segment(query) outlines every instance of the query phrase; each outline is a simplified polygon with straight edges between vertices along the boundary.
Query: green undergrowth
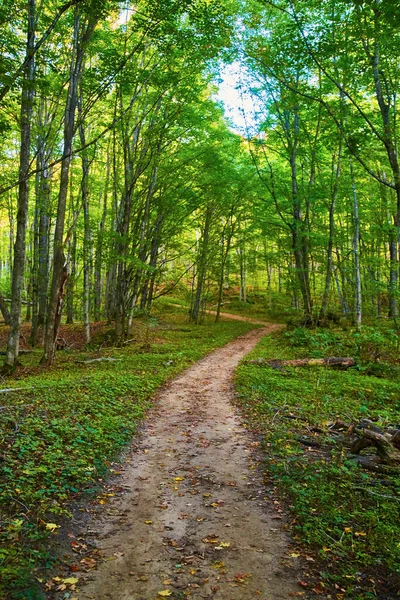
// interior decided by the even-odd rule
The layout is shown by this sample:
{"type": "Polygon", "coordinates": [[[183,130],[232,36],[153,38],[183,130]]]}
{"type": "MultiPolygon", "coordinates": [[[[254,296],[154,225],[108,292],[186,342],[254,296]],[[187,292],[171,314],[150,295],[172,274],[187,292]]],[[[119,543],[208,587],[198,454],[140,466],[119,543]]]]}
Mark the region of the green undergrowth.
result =
{"type": "Polygon", "coordinates": [[[386,599],[398,597],[400,568],[400,477],[394,472],[376,474],[357,466],[346,444],[346,435],[334,431],[328,426],[339,419],[348,425],[368,417],[381,427],[400,426],[400,379],[398,375],[398,338],[389,325],[380,331],[373,328],[365,328],[361,333],[298,329],[265,337],[247,359],[263,358],[272,359],[337,356],[355,356],[358,365],[346,371],[339,371],[321,366],[275,368],[242,363],[237,372],[237,397],[249,427],[261,433],[263,442],[265,469],[281,497],[285,499],[291,518],[293,535],[305,552],[313,554],[321,568],[305,583],[305,588],[332,594],[324,597],[361,599],[374,598],[386,599]]]}
{"type": "Polygon", "coordinates": [[[24,369],[18,373],[19,381],[7,380],[2,387],[23,387],[22,391],[1,395],[0,426],[1,450],[0,509],[1,513],[0,566],[0,598],[36,599],[43,598],[36,583],[43,568],[51,566],[56,558],[45,547],[51,547],[51,537],[56,534],[58,523],[68,517],[70,503],[95,490],[97,479],[104,477],[111,462],[134,436],[138,423],[145,415],[155,392],[164,382],[207,353],[250,329],[247,323],[228,321],[214,325],[209,319],[204,326],[188,326],[183,316],[165,312],[156,318],[135,321],[132,343],[123,348],[102,348],[101,338],[92,352],[59,352],[57,367],[49,369],[31,367],[37,363],[38,354],[23,356],[24,369]],[[93,357],[109,358],[113,361],[84,364],[80,362],[93,357]]]}

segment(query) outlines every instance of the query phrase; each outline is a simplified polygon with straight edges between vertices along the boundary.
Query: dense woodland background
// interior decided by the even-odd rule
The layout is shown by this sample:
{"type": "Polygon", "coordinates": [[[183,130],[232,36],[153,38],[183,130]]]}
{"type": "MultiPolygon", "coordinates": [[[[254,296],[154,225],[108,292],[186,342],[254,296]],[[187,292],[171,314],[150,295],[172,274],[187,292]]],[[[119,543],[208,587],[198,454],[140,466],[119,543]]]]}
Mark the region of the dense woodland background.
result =
{"type": "Polygon", "coordinates": [[[399,19],[398,1],[266,1],[253,2],[197,0],[124,3],[93,0],[5,2],[0,6],[1,194],[0,266],[1,306],[4,320],[11,323],[6,360],[8,369],[17,364],[21,318],[32,322],[30,344],[44,344],[43,363],[53,363],[61,319],[83,321],[87,343],[91,338],[91,322],[105,319],[114,323],[117,337],[127,336],[134,315],[151,309],[153,299],[174,289],[190,299],[190,320],[200,323],[206,303],[215,303],[218,313],[226,295],[239,291],[240,301],[246,301],[248,289],[263,291],[267,305],[302,311],[305,323],[314,324],[344,315],[360,328],[363,315],[397,318],[399,294],[400,171],[398,155],[399,19]],[[240,134],[231,127],[215,97],[218,75],[229,62],[239,66],[238,86],[243,94],[254,98],[255,114],[243,115],[247,126],[240,134]]]}

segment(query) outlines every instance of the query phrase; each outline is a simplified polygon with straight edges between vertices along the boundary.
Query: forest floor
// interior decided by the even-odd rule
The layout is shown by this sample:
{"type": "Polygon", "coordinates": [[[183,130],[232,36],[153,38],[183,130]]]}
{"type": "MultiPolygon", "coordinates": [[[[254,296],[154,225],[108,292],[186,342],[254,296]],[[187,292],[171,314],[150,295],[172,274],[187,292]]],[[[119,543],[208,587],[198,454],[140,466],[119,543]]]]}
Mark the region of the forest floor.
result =
{"type": "MultiPolygon", "coordinates": [[[[397,597],[400,548],[398,541],[400,478],[397,471],[383,475],[362,470],[347,451],[346,436],[330,428],[338,418],[348,426],[368,417],[383,429],[399,423],[400,373],[398,336],[390,323],[363,327],[362,333],[340,328],[309,330],[264,323],[256,305],[216,324],[210,310],[202,326],[188,325],[183,304],[176,307],[174,298],[159,305],[152,316],[136,317],[129,345],[118,346],[111,327],[104,323],[92,324],[93,342],[86,347],[81,324],[62,326],[67,349],[57,354],[57,364],[49,369],[39,366],[40,347],[25,355],[15,377],[2,381],[4,388],[16,387],[15,392],[3,394],[0,410],[1,479],[0,494],[0,599],[15,600],[151,600],[164,597],[245,600],[301,597],[342,600],[391,599],[397,597]],[[264,366],[240,360],[249,352],[252,359],[318,358],[328,356],[354,356],[357,365],[345,372],[318,366],[303,368],[264,366]]],[[[0,342],[6,343],[6,327],[0,328],[0,342]]],[[[24,324],[23,333],[28,340],[29,324],[24,324]]]]}
{"type": "Polygon", "coordinates": [[[281,327],[275,324],[243,335],[199,361],[162,390],[129,456],[118,484],[124,494],[110,498],[105,509],[87,523],[87,535],[96,549],[96,560],[101,556],[97,571],[76,574],[80,591],[72,594],[81,600],[134,600],[167,597],[175,598],[249,600],[254,598],[284,600],[302,594],[298,581],[298,557],[292,557],[288,538],[282,529],[282,514],[271,501],[258,465],[260,459],[257,441],[243,427],[230,402],[233,397],[233,372],[239,362],[263,336],[281,327]]]}

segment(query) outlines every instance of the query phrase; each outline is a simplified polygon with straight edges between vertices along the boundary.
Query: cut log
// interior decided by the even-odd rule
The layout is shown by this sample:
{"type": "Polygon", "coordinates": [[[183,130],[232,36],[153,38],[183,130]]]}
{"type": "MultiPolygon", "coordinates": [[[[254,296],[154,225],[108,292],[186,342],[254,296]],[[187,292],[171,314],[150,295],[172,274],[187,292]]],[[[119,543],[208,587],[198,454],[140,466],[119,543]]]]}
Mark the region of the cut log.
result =
{"type": "Polygon", "coordinates": [[[260,358],[255,360],[250,360],[246,361],[246,364],[250,364],[262,366],[269,366],[273,368],[280,369],[283,367],[319,366],[320,365],[328,367],[337,368],[345,370],[356,365],[355,359],[351,357],[327,357],[329,358],[314,359],[316,358],[296,359],[291,360],[285,359],[264,359],[260,358]]]}

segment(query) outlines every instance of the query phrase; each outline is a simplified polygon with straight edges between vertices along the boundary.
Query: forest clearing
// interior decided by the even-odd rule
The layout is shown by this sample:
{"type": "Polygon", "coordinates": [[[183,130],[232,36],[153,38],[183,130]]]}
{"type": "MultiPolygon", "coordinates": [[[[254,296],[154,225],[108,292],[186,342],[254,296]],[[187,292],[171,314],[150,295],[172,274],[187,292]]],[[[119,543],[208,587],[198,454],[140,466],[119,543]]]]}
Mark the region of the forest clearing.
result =
{"type": "Polygon", "coordinates": [[[157,598],[235,600],[274,599],[393,600],[400,597],[400,162],[398,154],[398,123],[400,2],[396,0],[123,0],[2,0],[0,6],[0,378],[0,600],[153,600],[157,598]]]}

